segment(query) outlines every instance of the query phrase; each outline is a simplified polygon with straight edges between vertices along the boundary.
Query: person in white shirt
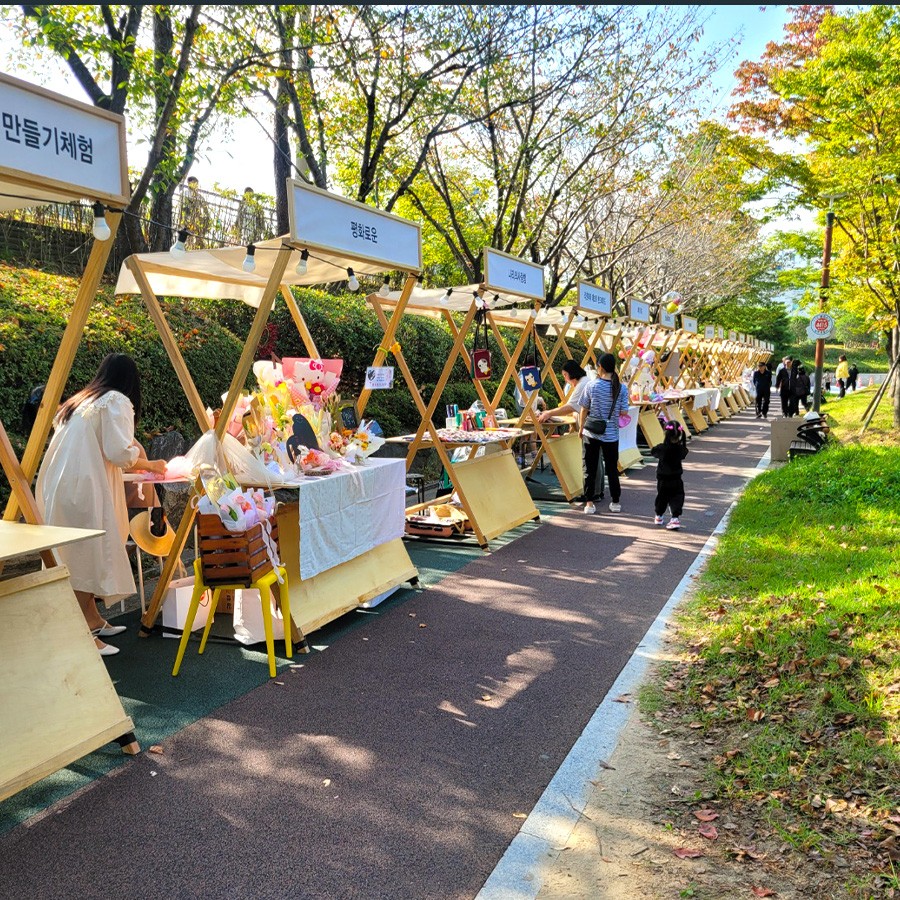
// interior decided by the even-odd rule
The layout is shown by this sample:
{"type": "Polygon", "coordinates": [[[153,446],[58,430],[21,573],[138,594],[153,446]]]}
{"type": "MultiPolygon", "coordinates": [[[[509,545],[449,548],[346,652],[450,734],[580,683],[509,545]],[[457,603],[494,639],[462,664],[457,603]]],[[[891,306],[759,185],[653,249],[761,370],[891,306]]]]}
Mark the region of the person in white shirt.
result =
{"type": "Polygon", "coordinates": [[[589,389],[592,380],[586,371],[573,360],[567,360],[562,367],[563,378],[569,390],[567,402],[558,407],[542,412],[538,418],[541,423],[546,422],[549,418],[570,413],[576,413],[580,408],[580,403],[585,391],[589,389]]]}

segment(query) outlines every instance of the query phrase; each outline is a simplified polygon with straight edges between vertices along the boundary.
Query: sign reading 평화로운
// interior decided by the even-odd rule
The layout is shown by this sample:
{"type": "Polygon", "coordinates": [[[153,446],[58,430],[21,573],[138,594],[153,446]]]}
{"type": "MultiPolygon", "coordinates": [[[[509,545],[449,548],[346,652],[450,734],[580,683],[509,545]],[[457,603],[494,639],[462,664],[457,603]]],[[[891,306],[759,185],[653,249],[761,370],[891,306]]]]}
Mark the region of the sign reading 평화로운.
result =
{"type": "Polygon", "coordinates": [[[698,320],[695,318],[682,315],[682,329],[686,332],[692,334],[698,334],[698,320]]]}
{"type": "Polygon", "coordinates": [[[675,329],[677,324],[676,313],[668,312],[664,307],[660,307],[660,323],[664,328],[675,329]]]}
{"type": "Polygon", "coordinates": [[[650,313],[649,304],[643,301],[632,300],[629,304],[629,317],[634,321],[649,323],[650,319],[650,313]]]}
{"type": "Polygon", "coordinates": [[[421,226],[417,223],[320,189],[301,181],[288,179],[290,243],[300,249],[315,249],[337,253],[349,259],[376,263],[407,272],[421,271],[421,226]]]}
{"type": "Polygon", "coordinates": [[[487,289],[543,301],[545,296],[544,275],[544,267],[491,248],[484,248],[483,266],[484,272],[484,284],[487,289]]]}
{"type": "Polygon", "coordinates": [[[60,95],[0,73],[0,182],[5,174],[13,177],[23,197],[0,197],[0,209],[29,206],[22,198],[85,199],[115,202],[118,206],[127,204],[130,195],[125,150],[125,123],[122,117],[60,95]]]}
{"type": "Polygon", "coordinates": [[[579,308],[606,316],[611,315],[611,293],[588,282],[578,281],[578,299],[577,304],[579,308]]]}

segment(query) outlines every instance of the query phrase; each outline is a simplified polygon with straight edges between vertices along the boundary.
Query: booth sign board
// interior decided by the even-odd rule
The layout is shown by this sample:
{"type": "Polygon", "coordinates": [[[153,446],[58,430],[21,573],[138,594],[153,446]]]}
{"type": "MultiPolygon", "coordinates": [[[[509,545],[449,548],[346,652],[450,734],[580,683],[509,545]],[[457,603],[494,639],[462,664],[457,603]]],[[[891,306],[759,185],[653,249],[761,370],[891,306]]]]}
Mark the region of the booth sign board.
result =
{"type": "Polygon", "coordinates": [[[728,339],[733,342],[737,342],[737,333],[734,331],[729,331],[728,335],[728,339]]]}
{"type": "Polygon", "coordinates": [[[741,343],[746,343],[746,335],[739,332],[738,337],[738,342],[741,343]]]}
{"type": "Polygon", "coordinates": [[[125,123],[123,117],[65,97],[0,73],[0,180],[22,185],[22,197],[0,197],[0,210],[34,205],[34,200],[63,200],[78,196],[125,206],[130,196],[125,150],[125,123]]]}
{"type": "Polygon", "coordinates": [[[490,248],[484,248],[483,254],[484,284],[487,289],[516,295],[541,301],[545,298],[544,275],[544,267],[490,248]]]}
{"type": "Polygon", "coordinates": [[[692,334],[698,334],[698,322],[696,318],[686,316],[682,316],[682,327],[685,332],[692,334]]]}
{"type": "Polygon", "coordinates": [[[649,323],[650,317],[649,304],[643,301],[631,300],[629,306],[631,320],[645,323],[649,323]]]}
{"type": "Polygon", "coordinates": [[[671,329],[676,328],[676,314],[668,312],[663,306],[660,310],[660,324],[664,327],[671,329]]]}
{"type": "Polygon", "coordinates": [[[717,335],[720,340],[723,340],[725,335],[724,328],[720,325],[717,330],[717,335]]]}
{"type": "Polygon", "coordinates": [[[577,306],[583,310],[606,316],[611,316],[612,301],[610,292],[587,282],[579,281],[578,286],[578,295],[577,306]]]}
{"type": "Polygon", "coordinates": [[[344,198],[298,180],[288,179],[290,234],[289,242],[298,249],[316,249],[329,253],[338,253],[350,259],[380,264],[407,272],[418,272],[422,269],[421,227],[418,223],[387,213],[366,204],[344,198]]]}
{"type": "Polygon", "coordinates": [[[704,333],[704,338],[708,340],[714,339],[716,335],[715,333],[716,331],[715,326],[705,326],[704,333]]]}

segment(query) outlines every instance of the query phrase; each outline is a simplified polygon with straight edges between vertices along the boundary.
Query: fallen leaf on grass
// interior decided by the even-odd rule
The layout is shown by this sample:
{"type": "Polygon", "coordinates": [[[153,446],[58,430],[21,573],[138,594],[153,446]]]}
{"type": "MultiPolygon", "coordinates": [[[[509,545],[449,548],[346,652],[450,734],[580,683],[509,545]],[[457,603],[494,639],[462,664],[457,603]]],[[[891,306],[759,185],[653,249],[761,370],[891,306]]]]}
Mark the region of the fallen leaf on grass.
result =
{"type": "Polygon", "coordinates": [[[704,809],[696,810],[692,813],[700,822],[711,822],[719,817],[719,813],[711,809],[705,808],[704,809]]]}
{"type": "Polygon", "coordinates": [[[742,860],[746,858],[756,861],[762,860],[766,858],[766,854],[759,851],[752,847],[738,846],[734,848],[735,859],[742,860]]]}
{"type": "Polygon", "coordinates": [[[683,848],[676,848],[673,852],[679,859],[689,859],[700,858],[704,856],[703,852],[697,849],[683,848]]]}
{"type": "Polygon", "coordinates": [[[887,589],[880,585],[876,584],[872,587],[882,596],[888,593],[887,589]]]}
{"type": "Polygon", "coordinates": [[[709,840],[715,841],[718,837],[718,832],[715,826],[708,824],[700,826],[698,833],[703,837],[709,840]]]}
{"type": "Polygon", "coordinates": [[[752,886],[751,889],[752,892],[755,896],[764,898],[769,897],[777,896],[775,891],[768,888],[757,886],[752,886]]]}
{"type": "Polygon", "coordinates": [[[164,754],[164,748],[160,745],[153,745],[148,748],[148,752],[156,754],[164,754]]]}
{"type": "Polygon", "coordinates": [[[764,711],[756,709],[748,709],[746,712],[746,717],[748,721],[753,722],[759,722],[764,718],[766,714],[764,711]]]}

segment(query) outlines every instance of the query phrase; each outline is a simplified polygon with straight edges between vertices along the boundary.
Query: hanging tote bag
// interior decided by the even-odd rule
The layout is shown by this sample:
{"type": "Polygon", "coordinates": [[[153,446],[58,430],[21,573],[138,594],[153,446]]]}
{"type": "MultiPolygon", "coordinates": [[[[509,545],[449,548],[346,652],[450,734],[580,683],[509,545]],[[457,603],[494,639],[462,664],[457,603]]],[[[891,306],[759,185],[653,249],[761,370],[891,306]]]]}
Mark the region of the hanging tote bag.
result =
{"type": "Polygon", "coordinates": [[[473,349],[471,359],[471,374],[473,379],[482,380],[490,378],[492,374],[491,357],[488,345],[487,311],[480,308],[476,313],[475,320],[475,328],[473,349]]]}
{"type": "Polygon", "coordinates": [[[529,334],[529,341],[524,349],[523,356],[523,364],[519,370],[519,378],[521,390],[526,396],[533,391],[541,389],[542,385],[541,368],[537,365],[536,346],[534,340],[533,322],[529,334]]]}

